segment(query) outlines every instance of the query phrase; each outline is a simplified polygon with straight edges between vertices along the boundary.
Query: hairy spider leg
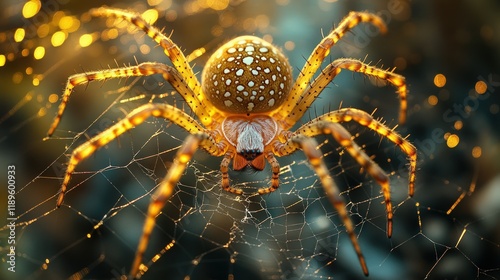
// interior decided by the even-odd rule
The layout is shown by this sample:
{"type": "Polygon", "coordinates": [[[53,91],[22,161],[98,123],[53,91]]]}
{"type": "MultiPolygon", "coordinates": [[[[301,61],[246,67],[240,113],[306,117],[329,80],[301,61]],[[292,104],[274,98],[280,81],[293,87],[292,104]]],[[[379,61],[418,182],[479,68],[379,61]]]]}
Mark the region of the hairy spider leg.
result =
{"type": "Polygon", "coordinates": [[[326,57],[329,53],[331,48],[349,31],[361,22],[365,22],[373,24],[375,26],[383,33],[387,32],[387,27],[381,18],[373,14],[364,12],[350,12],[340,23],[335,29],[334,29],[324,38],[321,41],[312,52],[299,74],[286,101],[277,112],[284,121],[289,116],[292,111],[298,104],[299,99],[304,93],[314,75],[326,57]]]}
{"type": "Polygon", "coordinates": [[[73,75],[68,78],[67,84],[62,97],[62,100],[59,106],[57,114],[52,123],[47,134],[49,138],[56,129],[62,117],[72,92],[75,86],[89,83],[89,82],[97,80],[104,80],[112,78],[124,78],[138,76],[148,76],[156,74],[162,74],[164,79],[168,81],[186,101],[196,115],[202,120],[203,118],[209,116],[203,105],[196,97],[193,91],[189,88],[176,70],[172,67],[161,63],[149,62],[145,62],[135,66],[133,66],[82,73],[73,75]]]}
{"type": "Polygon", "coordinates": [[[356,59],[350,59],[342,58],[334,61],[325,68],[311,84],[309,88],[303,93],[297,101],[297,105],[292,109],[289,116],[286,121],[290,126],[285,128],[287,129],[299,120],[328,84],[344,69],[354,72],[357,72],[380,79],[389,83],[396,87],[400,102],[400,113],[399,111],[400,121],[405,118],[407,106],[407,88],[405,80],[403,76],[368,65],[356,59]]]}
{"type": "Polygon", "coordinates": [[[313,120],[314,121],[328,121],[337,123],[353,121],[374,131],[395,144],[409,157],[409,197],[414,195],[416,172],[417,158],[417,152],[415,146],[395,132],[380,122],[374,119],[371,115],[364,111],[352,108],[345,108],[327,113],[313,120]]]}
{"type": "Polygon", "coordinates": [[[353,141],[352,136],[344,127],[337,123],[315,119],[316,120],[311,121],[297,129],[296,134],[312,137],[322,134],[331,134],[336,141],[346,150],[381,187],[384,197],[384,201],[386,206],[387,220],[387,236],[392,237],[393,212],[391,199],[389,179],[387,174],[353,141]]]}
{"type": "Polygon", "coordinates": [[[365,259],[363,255],[354,230],[354,226],[346,210],[346,205],[342,197],[341,197],[337,186],[329,174],[329,172],[322,158],[322,153],[317,149],[318,145],[317,141],[304,135],[297,134],[290,137],[287,142],[282,143],[275,141],[274,153],[279,156],[285,156],[294,152],[298,149],[302,149],[313,169],[318,176],[328,198],[338,213],[342,222],[343,222],[347,232],[358,258],[364,274],[368,276],[368,268],[365,259]]]}
{"type": "Polygon", "coordinates": [[[272,176],[271,179],[271,183],[269,187],[265,188],[261,188],[257,191],[260,195],[267,194],[276,191],[279,187],[279,178],[280,166],[272,151],[266,153],[266,158],[268,161],[271,167],[272,176]]]}
{"type": "Polygon", "coordinates": [[[142,236],[140,238],[136,253],[130,272],[131,277],[138,278],[147,271],[147,267],[142,264],[143,255],[147,248],[148,243],[155,224],[156,217],[159,215],[165,204],[170,197],[176,185],[183,173],[188,163],[191,159],[193,155],[198,149],[199,145],[213,155],[219,156],[225,153],[225,151],[219,148],[210,135],[206,133],[197,133],[188,136],[178,151],[173,163],[164,179],[160,184],[158,188],[152,196],[148,209],[146,220],[144,224],[142,236]]]}
{"type": "MultiPolygon", "coordinates": [[[[185,56],[178,46],[168,37],[155,27],[146,22],[140,14],[124,10],[105,7],[99,7],[101,8],[90,9],[90,15],[97,17],[113,17],[125,20],[139,28],[163,48],[164,52],[170,60],[190,89],[196,94],[195,98],[197,98],[199,103],[203,103],[207,102],[201,90],[201,85],[188,62],[185,56]]],[[[205,109],[214,114],[210,106],[205,109]]],[[[202,123],[206,125],[206,120],[201,119],[202,123]]]]}
{"type": "MultiPolygon", "coordinates": [[[[72,174],[79,163],[94,153],[98,149],[127,131],[142,123],[151,116],[167,119],[183,128],[192,134],[205,132],[204,128],[195,120],[190,116],[176,107],[166,104],[156,104],[150,103],[142,106],[129,113],[125,118],[104,131],[100,133],[81,145],[74,150],[69,161],[58,198],[56,206],[60,207],[63,201],[72,174]]],[[[202,146],[213,155],[218,155],[221,153],[215,143],[202,146]]]]}
{"type": "MultiPolygon", "coordinates": [[[[265,156],[271,166],[271,170],[272,174],[270,186],[266,188],[262,188],[258,190],[258,194],[262,195],[267,194],[273,192],[279,188],[279,178],[280,166],[272,151],[267,151],[269,152],[265,152],[265,156]]],[[[243,190],[236,188],[230,186],[228,171],[231,160],[234,156],[234,153],[230,152],[227,152],[221,162],[220,171],[221,169],[222,176],[221,187],[226,191],[239,195],[243,194],[243,190]]]]}
{"type": "Polygon", "coordinates": [[[243,194],[243,190],[236,188],[230,186],[228,170],[229,170],[229,165],[231,161],[231,160],[234,156],[234,152],[232,151],[228,151],[225,155],[221,162],[220,168],[222,176],[221,185],[222,188],[226,191],[234,194],[239,195],[243,194]]]}

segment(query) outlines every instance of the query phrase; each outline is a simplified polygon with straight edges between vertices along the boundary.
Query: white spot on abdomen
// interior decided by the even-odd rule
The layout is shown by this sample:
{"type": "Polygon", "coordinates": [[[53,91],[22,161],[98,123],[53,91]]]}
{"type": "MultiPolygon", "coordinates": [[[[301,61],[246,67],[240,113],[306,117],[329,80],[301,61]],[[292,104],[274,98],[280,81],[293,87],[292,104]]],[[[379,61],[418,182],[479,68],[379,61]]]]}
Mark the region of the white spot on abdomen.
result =
{"type": "Polygon", "coordinates": [[[248,57],[244,57],[242,61],[243,61],[244,64],[249,65],[254,61],[254,58],[250,56],[246,56],[248,57]]]}

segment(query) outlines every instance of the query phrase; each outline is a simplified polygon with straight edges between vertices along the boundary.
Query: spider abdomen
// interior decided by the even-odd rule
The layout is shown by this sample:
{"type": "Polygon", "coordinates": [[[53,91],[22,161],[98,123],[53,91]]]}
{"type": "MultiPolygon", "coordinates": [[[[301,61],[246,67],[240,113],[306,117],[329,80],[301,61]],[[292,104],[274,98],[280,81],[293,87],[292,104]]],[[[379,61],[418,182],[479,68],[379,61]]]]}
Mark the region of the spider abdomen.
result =
{"type": "Polygon", "coordinates": [[[221,46],[209,59],[204,69],[202,77],[202,84],[203,90],[208,100],[221,111],[239,114],[261,113],[271,111],[279,107],[284,101],[291,88],[292,83],[291,68],[287,59],[278,48],[260,38],[252,36],[242,36],[234,39],[221,46]]]}

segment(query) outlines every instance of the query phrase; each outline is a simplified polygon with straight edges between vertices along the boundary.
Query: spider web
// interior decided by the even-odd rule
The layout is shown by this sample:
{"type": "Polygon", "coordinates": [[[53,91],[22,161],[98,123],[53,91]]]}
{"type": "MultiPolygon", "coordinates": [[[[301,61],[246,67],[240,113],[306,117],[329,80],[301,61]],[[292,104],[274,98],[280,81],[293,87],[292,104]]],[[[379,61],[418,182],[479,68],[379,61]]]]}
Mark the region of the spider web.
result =
{"type": "MultiPolygon", "coordinates": [[[[61,85],[72,71],[80,72],[80,61],[70,56],[62,58],[48,52],[44,60],[56,66],[42,71],[44,79],[38,88],[31,85],[30,76],[12,86],[2,97],[1,141],[2,162],[16,166],[15,249],[16,273],[9,272],[8,220],[1,228],[2,279],[28,278],[33,279],[118,279],[129,271],[141,232],[151,194],[165,175],[177,150],[188,134],[163,120],[152,119],[99,150],[95,155],[80,164],[72,178],[69,191],[61,208],[55,209],[55,201],[69,156],[72,150],[140,104],[147,102],[166,102],[185,108],[179,96],[155,77],[98,83],[76,89],[57,135],[50,141],[41,141],[51,121],[49,94],[60,93],[61,85]]],[[[148,270],[143,279],[171,278],[176,279],[303,279],[363,278],[359,263],[336,212],[325,197],[322,188],[302,154],[281,158],[280,189],[266,196],[251,195],[235,196],[220,189],[219,159],[200,151],[195,156],[159,217],[145,256],[148,270]]],[[[491,201],[499,180],[482,181],[480,166],[467,162],[469,173],[457,175],[448,159],[460,159],[462,151],[452,151],[443,143],[435,143],[435,150],[429,155],[425,139],[419,137],[418,126],[409,123],[410,130],[404,127],[396,129],[404,135],[411,132],[421,155],[415,198],[409,198],[407,192],[407,161],[398,149],[374,133],[353,124],[345,125],[355,135],[354,139],[390,175],[392,200],[395,206],[394,234],[390,240],[386,236],[386,217],[380,187],[329,137],[318,138],[325,161],[345,200],[370,271],[371,279],[408,279],[462,277],[470,279],[499,279],[498,205],[491,201]],[[433,171],[444,165],[450,168],[437,174],[433,171]]],[[[370,112],[375,107],[385,107],[375,99],[391,89],[381,88],[380,93],[371,85],[344,75],[331,90],[344,92],[332,100],[324,95],[318,100],[319,106],[311,108],[310,118],[321,113],[333,104],[358,91],[366,91],[365,104],[346,99],[343,106],[363,107],[370,112]]],[[[250,193],[269,183],[270,171],[268,167],[263,172],[230,172],[232,184],[250,193]]],[[[129,35],[120,34],[130,40],[123,44],[125,51],[115,56],[119,64],[135,55],[139,61],[166,59],[152,52],[142,56],[140,51],[131,56],[129,46],[146,42],[148,38],[137,34],[129,35]]],[[[23,57],[20,50],[14,65],[7,63],[9,75],[1,75],[11,85],[13,73],[24,72],[27,64],[36,68],[37,62],[23,57]]],[[[202,16],[206,10],[183,14],[181,6],[171,6],[179,11],[174,34],[182,40],[183,26],[191,17],[202,16]]],[[[417,99],[410,110],[415,118],[426,120],[424,115],[432,112],[426,101],[417,99]]],[[[101,29],[101,22],[93,21],[87,29],[69,36],[64,46],[72,51],[80,34],[101,29]]],[[[235,15],[248,8],[243,1],[227,9],[235,15]]],[[[392,120],[395,110],[380,108],[376,114],[392,120]]],[[[278,1],[279,9],[297,10],[293,5],[278,1]]],[[[59,1],[61,10],[70,9],[71,3],[59,1]]],[[[108,44],[99,41],[89,53],[108,44]]],[[[252,32],[243,23],[232,27],[252,32]]],[[[144,4],[134,2],[137,10],[145,10],[144,4]]],[[[427,126],[443,126],[428,120],[427,126]]],[[[214,15],[208,11],[208,23],[214,15]]],[[[317,2],[319,9],[327,4],[317,2]]],[[[7,37],[14,32],[5,31],[7,37]]],[[[247,19],[257,19],[247,14],[247,19]]]]}

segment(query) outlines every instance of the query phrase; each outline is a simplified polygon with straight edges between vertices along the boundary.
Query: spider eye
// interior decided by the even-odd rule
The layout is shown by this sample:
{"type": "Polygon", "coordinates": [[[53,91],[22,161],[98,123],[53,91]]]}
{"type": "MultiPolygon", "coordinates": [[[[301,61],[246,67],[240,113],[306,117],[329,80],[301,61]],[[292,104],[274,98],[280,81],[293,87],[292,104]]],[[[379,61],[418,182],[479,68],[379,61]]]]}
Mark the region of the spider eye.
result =
{"type": "Polygon", "coordinates": [[[242,150],[240,153],[244,158],[250,161],[254,159],[258,156],[262,154],[262,151],[258,149],[251,149],[247,150],[242,150]]]}
{"type": "Polygon", "coordinates": [[[291,88],[292,84],[291,68],[287,59],[278,48],[260,38],[252,36],[242,36],[234,39],[221,46],[209,59],[204,69],[202,77],[202,86],[207,99],[219,109],[226,112],[241,114],[269,112],[277,108],[283,103],[291,88]]]}

